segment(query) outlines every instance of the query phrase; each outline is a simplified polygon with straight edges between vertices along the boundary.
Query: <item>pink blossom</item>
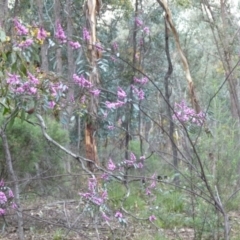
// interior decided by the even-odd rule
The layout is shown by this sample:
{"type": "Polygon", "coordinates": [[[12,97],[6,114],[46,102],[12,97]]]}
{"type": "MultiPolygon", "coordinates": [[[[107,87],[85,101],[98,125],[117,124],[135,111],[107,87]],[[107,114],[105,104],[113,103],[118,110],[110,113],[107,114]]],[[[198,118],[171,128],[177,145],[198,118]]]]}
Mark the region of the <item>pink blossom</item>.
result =
{"type": "Polygon", "coordinates": [[[16,204],[16,203],[13,202],[12,204],[12,208],[15,209],[17,209],[18,208],[16,204]]]}
{"type": "Polygon", "coordinates": [[[127,95],[126,94],[124,90],[120,87],[118,87],[118,89],[117,94],[119,99],[125,99],[127,95]]]}
{"type": "Polygon", "coordinates": [[[121,212],[119,211],[118,210],[115,214],[115,217],[118,218],[122,218],[123,216],[121,212]]]}
{"type": "Polygon", "coordinates": [[[93,96],[98,97],[101,92],[99,89],[94,89],[96,90],[91,90],[89,91],[93,96]]]}
{"type": "Polygon", "coordinates": [[[107,127],[109,130],[114,130],[116,128],[114,126],[110,125],[107,127]]]}
{"type": "Polygon", "coordinates": [[[130,156],[131,161],[136,161],[136,157],[131,151],[130,156]]]}
{"type": "Polygon", "coordinates": [[[139,100],[143,100],[144,99],[144,95],[145,95],[142,89],[139,89],[139,90],[134,86],[132,84],[131,88],[132,87],[134,93],[138,98],[139,100]]]}
{"type": "Polygon", "coordinates": [[[94,191],[96,186],[97,186],[97,182],[96,178],[89,178],[88,183],[88,188],[92,193],[94,191]]]}
{"type": "Polygon", "coordinates": [[[101,50],[99,51],[103,51],[103,48],[100,42],[97,42],[95,45],[96,49],[101,50]]]}
{"type": "Polygon", "coordinates": [[[202,112],[196,113],[195,110],[187,106],[187,105],[184,100],[179,103],[175,103],[173,119],[176,120],[180,121],[180,122],[184,123],[188,122],[200,126],[204,123],[205,119],[205,114],[202,112]]]}
{"type": "Polygon", "coordinates": [[[19,44],[18,43],[18,47],[23,49],[26,48],[27,48],[33,44],[33,40],[32,39],[28,39],[24,41],[19,44]]]}
{"type": "Polygon", "coordinates": [[[113,162],[111,158],[110,158],[108,162],[108,168],[107,166],[108,170],[113,171],[116,169],[116,166],[113,162]]]}
{"type": "Polygon", "coordinates": [[[0,182],[0,187],[3,187],[4,185],[4,180],[2,178],[0,182]]]}
{"type": "Polygon", "coordinates": [[[109,178],[109,175],[107,173],[103,173],[101,176],[101,179],[106,180],[110,179],[109,178]]]}
{"type": "Polygon", "coordinates": [[[9,198],[14,198],[14,195],[11,189],[9,189],[8,194],[9,198]]]}
{"type": "Polygon", "coordinates": [[[150,188],[146,188],[146,195],[149,196],[152,194],[150,190],[148,189],[150,188]]]}
{"type": "Polygon", "coordinates": [[[47,31],[45,31],[43,27],[41,27],[38,29],[37,38],[37,39],[41,41],[41,40],[45,40],[48,35],[47,31]]]}
{"type": "Polygon", "coordinates": [[[142,162],[138,163],[137,167],[140,169],[141,169],[145,166],[141,163],[142,162]]]}
{"type": "Polygon", "coordinates": [[[101,195],[101,197],[103,200],[107,200],[108,196],[107,190],[104,190],[101,195]]]}
{"type": "Polygon", "coordinates": [[[7,198],[5,194],[5,193],[0,191],[0,204],[5,204],[7,202],[7,198]]]}
{"type": "Polygon", "coordinates": [[[72,48],[73,49],[77,49],[81,48],[81,46],[79,42],[77,40],[76,42],[70,41],[69,44],[72,48]]]}
{"type": "Polygon", "coordinates": [[[144,156],[140,156],[140,160],[143,161],[147,158],[143,155],[144,156]]]}
{"type": "Polygon", "coordinates": [[[5,214],[5,210],[1,208],[0,209],[0,216],[6,215],[5,214]]]}
{"type": "Polygon", "coordinates": [[[85,41],[89,41],[90,39],[90,34],[88,30],[86,29],[88,28],[83,28],[83,40],[85,41]]]}
{"type": "Polygon", "coordinates": [[[59,21],[57,23],[57,28],[55,33],[55,37],[59,40],[60,43],[65,43],[67,42],[67,38],[61,25],[59,21]]]}
{"type": "Polygon", "coordinates": [[[90,88],[92,87],[92,83],[87,80],[81,75],[80,77],[75,74],[74,73],[73,78],[74,82],[80,86],[81,87],[90,88]]]}
{"type": "Polygon", "coordinates": [[[150,30],[149,27],[145,26],[143,30],[148,36],[150,34],[150,30]]]}
{"type": "Polygon", "coordinates": [[[16,85],[20,83],[20,76],[15,74],[12,74],[8,73],[9,78],[7,79],[7,83],[12,85],[16,85]]]}
{"type": "Polygon", "coordinates": [[[50,101],[49,103],[48,101],[48,106],[51,110],[52,109],[55,107],[56,103],[54,101],[50,101]]]}
{"type": "Polygon", "coordinates": [[[136,25],[139,27],[143,25],[142,19],[141,21],[139,18],[135,18],[136,25]]]}
{"type": "Polygon", "coordinates": [[[29,72],[28,73],[28,78],[31,82],[32,84],[37,85],[39,84],[39,80],[29,72]]]}
{"type": "Polygon", "coordinates": [[[143,85],[147,83],[148,81],[149,80],[145,77],[144,77],[140,79],[139,79],[135,77],[133,78],[135,79],[133,79],[135,83],[138,83],[143,85]]]}
{"type": "Polygon", "coordinates": [[[15,18],[14,20],[14,24],[17,31],[17,34],[20,35],[27,35],[28,33],[28,29],[24,26],[15,18]]]}
{"type": "Polygon", "coordinates": [[[154,215],[150,215],[152,216],[149,216],[149,221],[153,222],[154,221],[157,219],[154,215]]]}

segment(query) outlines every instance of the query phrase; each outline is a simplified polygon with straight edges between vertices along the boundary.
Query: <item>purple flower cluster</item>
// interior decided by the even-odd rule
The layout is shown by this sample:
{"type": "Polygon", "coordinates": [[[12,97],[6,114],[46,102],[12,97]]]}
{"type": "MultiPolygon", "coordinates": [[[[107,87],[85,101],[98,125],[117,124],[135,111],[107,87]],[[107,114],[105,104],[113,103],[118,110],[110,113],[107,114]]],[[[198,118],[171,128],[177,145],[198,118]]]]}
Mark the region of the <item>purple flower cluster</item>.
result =
{"type": "Polygon", "coordinates": [[[195,112],[195,110],[187,106],[186,102],[184,101],[179,102],[181,103],[175,103],[175,105],[173,119],[181,122],[182,123],[188,123],[195,124],[199,126],[200,126],[204,123],[205,119],[205,115],[202,111],[198,113],[195,112]]]}
{"type": "Polygon", "coordinates": [[[47,38],[48,34],[46,30],[42,27],[41,26],[38,30],[37,37],[38,40],[43,41],[47,38]]]}
{"type": "Polygon", "coordinates": [[[155,172],[151,178],[151,183],[150,184],[146,189],[146,195],[151,195],[151,193],[152,195],[151,190],[156,188],[156,174],[155,172]]]}
{"type": "Polygon", "coordinates": [[[104,204],[108,197],[107,191],[105,190],[100,193],[97,190],[97,179],[95,178],[89,178],[88,183],[88,192],[84,193],[79,193],[80,195],[81,196],[87,200],[91,201],[94,204],[100,206],[104,204]]]}
{"type": "Polygon", "coordinates": [[[32,75],[33,74],[28,73],[28,81],[23,82],[20,78],[20,76],[15,74],[12,74],[8,73],[9,79],[8,77],[7,82],[10,86],[11,91],[16,94],[19,95],[36,95],[37,91],[37,85],[39,84],[39,80],[32,75]]]}
{"type": "Polygon", "coordinates": [[[89,41],[90,39],[90,34],[88,30],[86,29],[88,28],[83,28],[83,40],[85,41],[89,41]]]}
{"type": "Polygon", "coordinates": [[[21,42],[21,43],[18,44],[18,47],[22,49],[23,49],[27,48],[33,44],[33,39],[30,38],[26,40],[21,42]]]}
{"type": "Polygon", "coordinates": [[[81,48],[81,46],[79,42],[78,41],[74,42],[73,41],[69,41],[69,45],[73,48],[71,49],[77,49],[81,48]]]}
{"type": "Polygon", "coordinates": [[[145,26],[144,25],[142,20],[138,18],[135,18],[135,22],[137,27],[141,27],[144,33],[148,35],[150,34],[150,30],[149,27],[145,26]]]}
{"type": "Polygon", "coordinates": [[[147,83],[148,81],[149,80],[145,77],[144,77],[140,79],[136,78],[138,77],[133,77],[135,78],[133,79],[135,83],[137,83],[143,85],[147,83]]]}
{"type": "Polygon", "coordinates": [[[138,99],[139,100],[143,100],[145,97],[145,95],[142,89],[139,89],[133,85],[131,85],[131,86],[133,90],[133,92],[138,99]]]}
{"type": "Polygon", "coordinates": [[[4,182],[2,179],[0,182],[0,216],[2,216],[6,214],[6,211],[9,206],[10,206],[14,209],[18,208],[17,207],[15,203],[13,201],[14,195],[12,191],[9,187],[6,187],[4,182]]]}
{"type": "Polygon", "coordinates": [[[61,25],[59,21],[57,23],[57,28],[55,33],[55,37],[59,40],[60,43],[65,43],[67,42],[67,38],[61,25]]]}
{"type": "Polygon", "coordinates": [[[15,29],[17,30],[17,34],[20,35],[27,35],[29,31],[28,30],[24,25],[22,25],[15,17],[14,21],[15,29]]]}

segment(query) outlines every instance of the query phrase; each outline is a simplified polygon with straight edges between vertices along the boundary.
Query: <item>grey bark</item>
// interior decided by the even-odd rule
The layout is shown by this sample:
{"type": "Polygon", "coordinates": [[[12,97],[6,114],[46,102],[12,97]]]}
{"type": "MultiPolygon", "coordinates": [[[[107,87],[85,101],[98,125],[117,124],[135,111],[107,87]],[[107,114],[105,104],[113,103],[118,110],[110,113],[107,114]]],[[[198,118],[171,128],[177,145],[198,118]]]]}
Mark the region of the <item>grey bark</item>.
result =
{"type": "Polygon", "coordinates": [[[19,184],[17,176],[13,168],[12,159],[9,147],[7,136],[5,132],[5,128],[1,129],[0,130],[0,135],[2,139],[3,148],[5,156],[8,173],[14,186],[15,202],[16,203],[18,207],[17,210],[18,228],[18,239],[20,240],[24,240],[23,218],[23,217],[20,200],[19,189],[19,184]]]}
{"type": "MultiPolygon", "coordinates": [[[[41,67],[44,71],[48,71],[49,67],[48,60],[48,46],[46,41],[44,41],[43,46],[42,44],[40,52],[41,58],[41,67]]],[[[43,8],[43,0],[37,0],[38,11],[39,19],[39,25],[42,27],[44,27],[44,23],[43,8]]]]}
{"type": "MultiPolygon", "coordinates": [[[[54,6],[54,10],[55,26],[55,31],[57,30],[57,26],[59,22],[61,25],[61,9],[60,2],[59,0],[55,0],[54,6]]],[[[61,75],[62,71],[62,51],[61,47],[58,47],[56,51],[56,73],[59,75],[61,75]]]]}
{"type": "Polygon", "coordinates": [[[0,29],[3,28],[1,29],[6,30],[5,28],[6,24],[6,21],[8,17],[8,0],[2,0],[0,3],[0,29]]]}

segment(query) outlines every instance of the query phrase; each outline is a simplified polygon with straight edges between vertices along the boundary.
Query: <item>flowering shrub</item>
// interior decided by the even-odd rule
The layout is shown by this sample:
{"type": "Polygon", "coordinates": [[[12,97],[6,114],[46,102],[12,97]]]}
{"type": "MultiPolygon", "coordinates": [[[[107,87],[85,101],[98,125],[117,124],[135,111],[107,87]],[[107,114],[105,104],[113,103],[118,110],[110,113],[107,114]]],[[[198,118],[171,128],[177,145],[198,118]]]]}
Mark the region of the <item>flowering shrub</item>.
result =
{"type": "Polygon", "coordinates": [[[7,210],[10,206],[14,209],[18,208],[14,202],[13,203],[14,195],[12,191],[9,187],[6,187],[4,182],[2,179],[0,182],[0,216],[1,216],[5,215],[7,210]]]}
{"type": "Polygon", "coordinates": [[[202,111],[198,113],[195,112],[195,110],[187,106],[186,102],[184,101],[183,101],[179,103],[175,103],[175,105],[173,119],[182,123],[187,123],[194,124],[200,126],[204,123],[205,119],[205,115],[202,111]]]}

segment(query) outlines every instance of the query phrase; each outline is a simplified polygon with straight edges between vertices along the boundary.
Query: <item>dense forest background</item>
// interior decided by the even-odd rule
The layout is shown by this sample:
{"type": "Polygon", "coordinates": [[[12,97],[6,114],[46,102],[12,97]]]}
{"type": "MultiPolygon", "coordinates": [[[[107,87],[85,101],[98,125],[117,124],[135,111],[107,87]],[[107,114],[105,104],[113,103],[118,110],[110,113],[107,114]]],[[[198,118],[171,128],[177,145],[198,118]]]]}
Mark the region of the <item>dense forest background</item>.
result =
{"type": "Polygon", "coordinates": [[[239,185],[240,181],[240,101],[240,2],[236,0],[149,0],[84,0],[2,0],[0,4],[0,139],[2,147],[0,151],[0,239],[131,239],[135,240],[146,239],[162,240],[167,239],[239,239],[240,233],[239,185]]]}

